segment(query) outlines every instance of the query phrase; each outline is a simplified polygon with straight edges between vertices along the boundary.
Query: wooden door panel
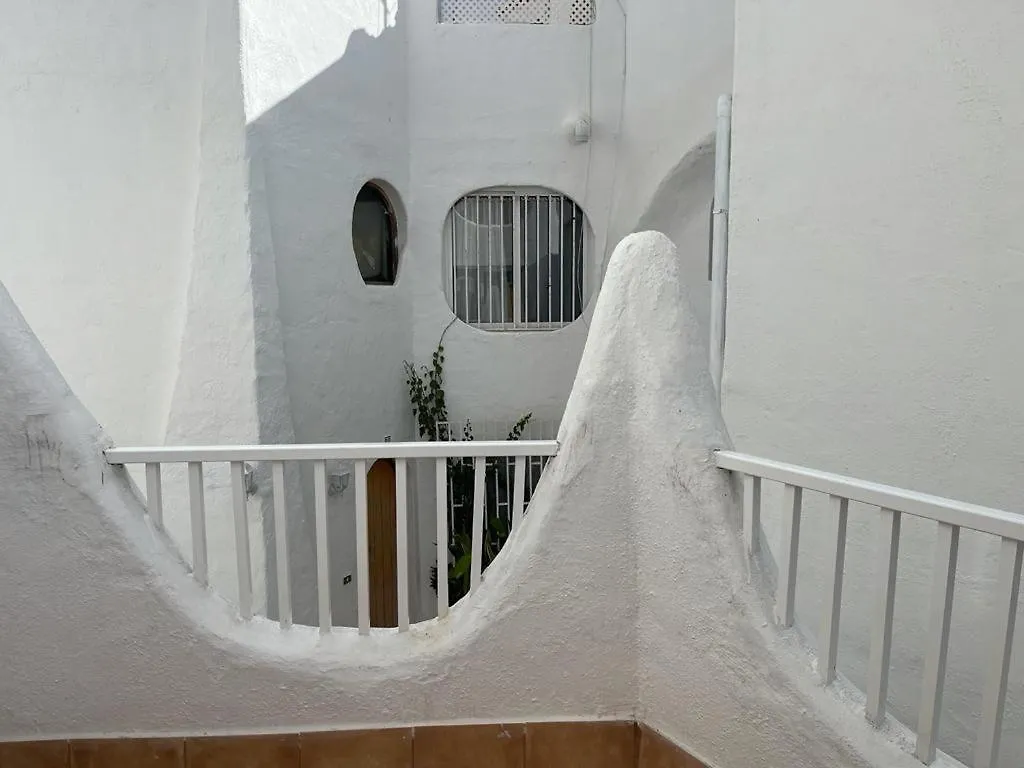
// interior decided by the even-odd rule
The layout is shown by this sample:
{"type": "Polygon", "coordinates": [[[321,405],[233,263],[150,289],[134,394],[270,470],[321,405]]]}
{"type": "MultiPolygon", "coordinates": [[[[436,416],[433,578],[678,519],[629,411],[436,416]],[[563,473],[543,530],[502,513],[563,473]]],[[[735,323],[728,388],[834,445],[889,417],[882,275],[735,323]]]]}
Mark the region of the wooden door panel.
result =
{"type": "Polygon", "coordinates": [[[368,529],[370,588],[370,624],[375,627],[397,627],[397,565],[395,468],[391,460],[378,460],[372,465],[367,478],[368,529]]]}

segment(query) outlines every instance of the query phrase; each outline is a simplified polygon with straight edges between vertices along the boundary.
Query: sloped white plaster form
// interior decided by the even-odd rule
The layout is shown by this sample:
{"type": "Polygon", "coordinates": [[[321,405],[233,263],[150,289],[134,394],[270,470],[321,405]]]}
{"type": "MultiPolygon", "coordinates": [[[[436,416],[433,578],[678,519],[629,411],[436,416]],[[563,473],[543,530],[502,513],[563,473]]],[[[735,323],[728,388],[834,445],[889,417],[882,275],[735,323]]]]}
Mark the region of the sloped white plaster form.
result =
{"type": "Polygon", "coordinates": [[[614,254],[560,434],[560,453],[550,464],[524,523],[489,570],[482,588],[440,623],[431,622],[401,636],[385,630],[364,638],[343,630],[322,638],[312,627],[283,631],[268,621],[239,624],[219,598],[197,588],[144,517],[121,476],[102,461],[102,433],[69,390],[4,292],[0,298],[0,611],[14,631],[0,633],[4,687],[0,696],[0,738],[117,733],[247,730],[471,720],[506,720],[640,715],[716,766],[912,766],[918,763],[870,730],[860,717],[809,684],[812,674],[777,649],[743,569],[727,478],[712,467],[710,450],[728,441],[713,401],[704,342],[688,306],[677,252],[665,237],[648,233],[628,238],[614,254]]]}
{"type": "Polygon", "coordinates": [[[161,441],[178,359],[198,177],[197,166],[206,0],[171,2],[39,0],[5,6],[0,61],[0,205],[5,222],[0,230],[0,273],[46,347],[100,422],[122,444],[161,441]]]}
{"type": "MultiPolygon", "coordinates": [[[[1022,433],[1024,230],[1019,194],[1024,173],[1024,5],[998,2],[981,13],[967,3],[823,3],[805,0],[781,4],[737,1],[737,44],[726,362],[724,404],[726,419],[739,451],[1010,510],[1021,510],[1024,445],[1022,433]]],[[[971,756],[978,726],[988,637],[979,630],[991,626],[998,539],[966,531],[961,540],[938,746],[964,759],[971,756]]],[[[932,580],[935,525],[907,518],[901,536],[890,680],[890,711],[905,722],[916,722],[932,580]]],[[[851,504],[838,667],[860,684],[866,679],[880,521],[876,509],[851,504]]],[[[817,589],[828,569],[827,500],[806,494],[796,618],[810,636],[817,634],[825,590],[817,589]]],[[[1024,765],[1024,649],[1019,634],[1011,666],[1001,753],[1006,766],[1024,765]]],[[[767,544],[777,546],[782,492],[766,484],[763,498],[767,544]]],[[[1024,602],[1018,611],[1018,628],[1024,624],[1024,602]]]]}

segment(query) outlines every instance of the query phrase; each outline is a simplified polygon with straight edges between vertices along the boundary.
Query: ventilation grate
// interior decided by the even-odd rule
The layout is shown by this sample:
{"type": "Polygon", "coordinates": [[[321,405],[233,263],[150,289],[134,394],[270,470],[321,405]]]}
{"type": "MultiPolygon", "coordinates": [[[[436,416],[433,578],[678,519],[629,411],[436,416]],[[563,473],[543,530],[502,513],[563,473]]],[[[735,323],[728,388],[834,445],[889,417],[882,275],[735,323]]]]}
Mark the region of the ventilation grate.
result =
{"type": "Polygon", "coordinates": [[[595,0],[440,0],[440,19],[441,23],[464,24],[555,24],[590,25],[595,21],[595,0]]]}

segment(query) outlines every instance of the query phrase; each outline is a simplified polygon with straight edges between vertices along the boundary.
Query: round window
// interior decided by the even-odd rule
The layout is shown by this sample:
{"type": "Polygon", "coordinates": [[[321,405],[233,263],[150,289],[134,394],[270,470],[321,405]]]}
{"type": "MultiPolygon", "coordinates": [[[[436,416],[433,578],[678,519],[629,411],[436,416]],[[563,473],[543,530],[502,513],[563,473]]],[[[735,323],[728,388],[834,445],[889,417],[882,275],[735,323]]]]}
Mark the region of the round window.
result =
{"type": "Polygon", "coordinates": [[[354,254],[362,278],[366,284],[393,284],[396,278],[398,250],[398,225],[393,207],[381,187],[371,182],[366,184],[360,189],[354,205],[352,221],[352,237],[354,254]]]}

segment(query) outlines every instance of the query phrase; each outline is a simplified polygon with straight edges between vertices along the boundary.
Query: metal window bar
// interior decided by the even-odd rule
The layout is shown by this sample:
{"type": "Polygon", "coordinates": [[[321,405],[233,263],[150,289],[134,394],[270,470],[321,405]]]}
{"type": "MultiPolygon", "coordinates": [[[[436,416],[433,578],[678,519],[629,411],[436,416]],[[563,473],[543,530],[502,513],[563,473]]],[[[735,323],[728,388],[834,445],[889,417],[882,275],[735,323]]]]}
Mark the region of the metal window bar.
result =
{"type": "Polygon", "coordinates": [[[457,317],[465,322],[492,330],[519,329],[554,329],[572,322],[582,313],[586,258],[584,245],[582,212],[571,199],[557,194],[490,192],[469,194],[457,202],[452,211],[451,237],[452,241],[453,308],[457,317]]]}

